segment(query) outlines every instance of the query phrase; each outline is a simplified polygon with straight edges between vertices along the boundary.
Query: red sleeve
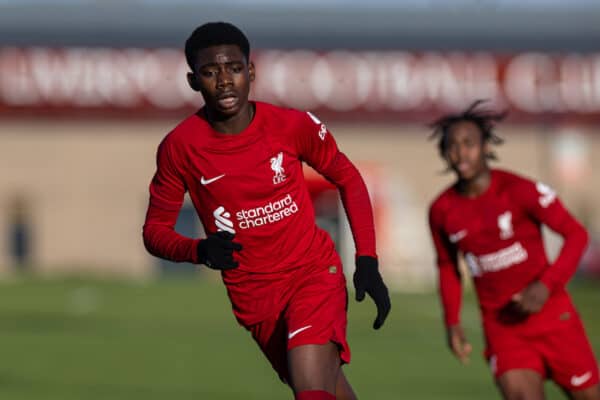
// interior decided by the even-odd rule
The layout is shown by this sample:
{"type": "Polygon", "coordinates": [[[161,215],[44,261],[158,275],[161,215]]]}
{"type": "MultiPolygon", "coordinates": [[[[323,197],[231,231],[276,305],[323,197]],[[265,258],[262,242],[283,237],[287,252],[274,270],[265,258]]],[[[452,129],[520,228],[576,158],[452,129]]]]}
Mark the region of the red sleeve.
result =
{"type": "Polygon", "coordinates": [[[377,257],[373,211],[366,185],[359,172],[349,159],[339,151],[335,140],[324,124],[312,114],[308,113],[302,117],[300,133],[297,139],[297,145],[300,158],[331,182],[338,188],[342,202],[349,221],[356,249],[356,256],[368,256],[377,257]]]}
{"type": "Polygon", "coordinates": [[[149,204],[143,229],[144,244],[149,253],[155,256],[177,262],[198,262],[196,248],[199,241],[182,236],[175,231],[174,227],[182,205],[185,192],[185,186],[182,178],[175,168],[173,157],[173,151],[166,140],[160,144],[157,154],[157,169],[150,185],[150,195],[149,204]]]}
{"type": "Polygon", "coordinates": [[[442,216],[440,212],[431,207],[429,215],[429,224],[433,242],[436,253],[436,259],[438,270],[438,279],[440,299],[443,307],[445,325],[449,327],[460,323],[460,312],[462,297],[462,284],[458,264],[457,249],[448,239],[443,229],[442,216]]]}
{"type": "Polygon", "coordinates": [[[545,271],[540,279],[551,291],[564,287],[575,272],[588,242],[588,234],[585,229],[567,210],[551,188],[544,184],[525,181],[518,191],[520,197],[524,203],[527,213],[537,221],[544,224],[562,236],[564,240],[560,253],[552,265],[545,271]]]}

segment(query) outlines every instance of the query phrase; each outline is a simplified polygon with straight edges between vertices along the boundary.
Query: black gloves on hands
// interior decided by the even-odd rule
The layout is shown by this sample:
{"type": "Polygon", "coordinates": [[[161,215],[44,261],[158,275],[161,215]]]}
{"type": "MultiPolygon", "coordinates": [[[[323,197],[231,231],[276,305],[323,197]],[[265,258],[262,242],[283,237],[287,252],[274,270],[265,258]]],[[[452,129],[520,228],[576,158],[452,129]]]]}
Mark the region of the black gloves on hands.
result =
{"type": "Polygon", "coordinates": [[[224,231],[218,231],[220,232],[208,234],[206,239],[201,240],[198,244],[197,249],[199,262],[212,269],[219,270],[225,270],[237,268],[239,263],[233,260],[233,252],[242,250],[242,244],[233,241],[234,236],[232,233],[224,231]]]}
{"type": "Polygon", "coordinates": [[[391,308],[391,304],[387,288],[383,281],[378,269],[378,262],[376,258],[368,256],[359,256],[356,260],[356,269],[353,276],[353,281],[356,292],[356,300],[360,302],[365,298],[365,293],[368,293],[375,303],[377,308],[377,316],[373,325],[373,329],[379,329],[383,324],[391,308]]]}

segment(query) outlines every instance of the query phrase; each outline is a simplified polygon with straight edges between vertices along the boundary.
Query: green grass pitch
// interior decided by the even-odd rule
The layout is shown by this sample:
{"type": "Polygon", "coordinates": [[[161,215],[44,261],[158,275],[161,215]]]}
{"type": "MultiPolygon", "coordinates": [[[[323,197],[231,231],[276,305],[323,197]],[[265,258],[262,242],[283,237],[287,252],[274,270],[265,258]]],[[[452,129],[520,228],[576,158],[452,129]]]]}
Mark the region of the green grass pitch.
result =
{"type": "MultiPolygon", "coordinates": [[[[241,399],[292,399],[289,389],[280,382],[246,331],[237,325],[232,315],[223,286],[200,278],[170,279],[140,283],[94,280],[61,280],[15,279],[0,281],[0,398],[14,400],[112,400],[205,399],[218,400],[241,399]]],[[[368,301],[359,304],[352,299],[349,310],[349,339],[353,354],[352,363],[343,368],[361,399],[499,399],[483,359],[479,319],[472,294],[466,296],[463,312],[464,325],[475,349],[470,365],[462,366],[451,357],[444,340],[438,301],[435,293],[422,294],[393,294],[393,311],[382,331],[372,331],[371,326],[375,313],[373,304],[368,301]]],[[[582,315],[596,354],[600,354],[600,282],[571,284],[571,290],[582,315]]],[[[548,399],[562,399],[560,392],[550,384],[546,384],[548,399]]]]}

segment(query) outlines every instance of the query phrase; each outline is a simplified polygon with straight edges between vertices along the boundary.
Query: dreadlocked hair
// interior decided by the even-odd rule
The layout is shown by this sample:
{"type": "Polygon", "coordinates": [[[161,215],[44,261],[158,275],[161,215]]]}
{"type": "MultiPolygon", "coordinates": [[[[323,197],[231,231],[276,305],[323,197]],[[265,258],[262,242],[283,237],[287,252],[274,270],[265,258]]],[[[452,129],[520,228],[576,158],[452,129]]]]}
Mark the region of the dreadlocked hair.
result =
{"type": "MultiPolygon", "coordinates": [[[[498,145],[503,143],[503,139],[497,135],[494,131],[496,123],[504,119],[508,115],[506,111],[498,113],[489,110],[481,109],[479,106],[487,101],[480,99],[475,101],[463,112],[456,114],[448,114],[432,122],[429,126],[433,131],[429,138],[430,140],[438,137],[438,147],[441,157],[445,158],[447,148],[450,129],[454,124],[465,121],[474,123],[479,129],[482,135],[482,141],[498,145]]],[[[486,156],[487,159],[498,160],[494,152],[489,152],[486,156]]]]}

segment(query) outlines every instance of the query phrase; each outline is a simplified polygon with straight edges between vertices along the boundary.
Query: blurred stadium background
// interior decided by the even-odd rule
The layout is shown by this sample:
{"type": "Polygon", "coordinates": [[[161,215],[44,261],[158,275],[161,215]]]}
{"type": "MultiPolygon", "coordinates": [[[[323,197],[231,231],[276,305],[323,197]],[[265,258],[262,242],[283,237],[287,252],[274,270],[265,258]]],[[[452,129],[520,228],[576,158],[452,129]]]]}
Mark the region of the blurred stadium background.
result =
{"type": "MultiPolygon", "coordinates": [[[[258,75],[253,98],[313,111],[329,126],[344,151],[361,169],[373,195],[382,270],[395,293],[395,307],[387,328],[376,334],[370,331],[371,305],[350,304],[350,338],[355,357],[347,372],[364,398],[476,399],[497,397],[482,360],[477,355],[466,369],[458,368],[445,349],[435,290],[435,269],[426,220],[428,203],[449,181],[426,124],[445,112],[458,111],[476,99],[490,99],[490,107],[509,110],[509,118],[497,130],[507,141],[498,151],[501,166],[537,178],[555,187],[571,210],[586,224],[592,239],[572,286],[596,350],[600,351],[600,316],[592,310],[600,304],[600,183],[597,172],[600,168],[600,3],[594,0],[428,0],[318,1],[236,0],[204,1],[178,0],[0,0],[0,341],[0,399],[196,398],[285,398],[287,394],[245,333],[236,327],[217,275],[190,265],[177,265],[151,258],[142,247],[141,231],[157,143],[174,125],[201,104],[201,98],[186,87],[182,44],[194,27],[209,20],[229,20],[244,29],[251,41],[258,75]]],[[[307,170],[320,224],[333,234],[350,275],[354,247],[334,190],[307,170]]],[[[191,206],[185,205],[176,229],[192,237],[203,234],[191,206]]],[[[464,318],[473,340],[480,345],[478,319],[472,297],[468,297],[464,318]]],[[[560,247],[560,240],[548,233],[548,253],[554,256],[560,247]]]]}

